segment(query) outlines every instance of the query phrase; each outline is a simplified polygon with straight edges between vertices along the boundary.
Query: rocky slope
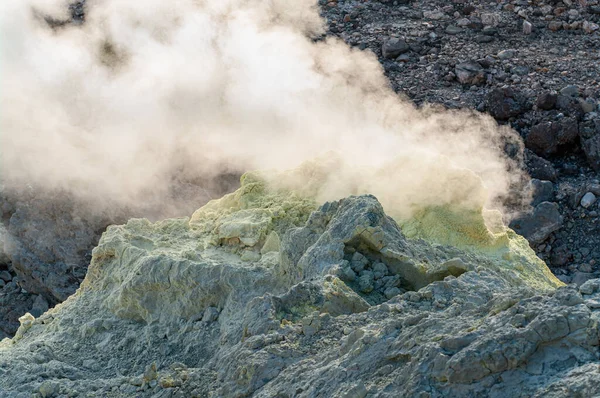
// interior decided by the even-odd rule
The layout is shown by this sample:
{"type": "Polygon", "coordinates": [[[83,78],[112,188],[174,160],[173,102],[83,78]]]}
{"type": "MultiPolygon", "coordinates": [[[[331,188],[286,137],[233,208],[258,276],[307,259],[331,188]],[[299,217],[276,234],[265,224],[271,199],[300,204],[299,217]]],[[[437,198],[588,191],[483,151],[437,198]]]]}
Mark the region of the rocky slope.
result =
{"type": "Polygon", "coordinates": [[[580,284],[588,279],[600,276],[598,265],[600,234],[598,227],[598,154],[600,131],[598,83],[600,79],[598,43],[600,35],[600,4],[597,0],[575,1],[438,1],[419,2],[415,1],[331,1],[321,0],[322,14],[328,23],[328,35],[339,37],[351,46],[376,53],[393,88],[418,104],[429,102],[451,109],[470,108],[491,114],[499,123],[509,125],[520,133],[527,148],[527,170],[534,179],[535,207],[544,201],[551,202],[522,217],[512,226],[529,239],[536,252],[563,281],[580,284]],[[545,229],[542,235],[530,236],[530,230],[545,229]],[[582,203],[581,198],[587,194],[591,201],[582,203]]]}
{"type": "Polygon", "coordinates": [[[241,189],[199,209],[192,217],[154,222],[134,218],[124,225],[108,227],[94,253],[87,275],[77,293],[38,318],[25,314],[15,337],[0,344],[0,396],[15,397],[96,396],[100,397],[311,396],[378,397],[413,396],[433,397],[446,396],[591,396],[598,379],[600,280],[589,281],[578,289],[564,286],[532,252],[525,240],[507,229],[493,233],[485,228],[481,214],[467,229],[453,225],[452,208],[426,210],[420,221],[391,219],[373,195],[354,196],[320,205],[309,197],[272,186],[257,173],[243,176],[241,189]],[[457,246],[440,245],[438,237],[452,235],[457,246]],[[429,228],[426,219],[445,227],[445,235],[429,228]],[[408,233],[421,239],[407,238],[399,225],[404,225],[408,233]]]}
{"type": "MultiPolygon", "coordinates": [[[[182,396],[373,396],[548,396],[553,397],[594,396],[598,378],[600,284],[598,211],[600,182],[597,178],[600,135],[598,77],[599,5],[597,1],[399,2],[320,1],[329,35],[377,55],[394,89],[418,104],[429,102],[448,108],[469,108],[490,113],[497,121],[518,130],[527,148],[527,171],[534,177],[532,211],[512,221],[511,227],[526,237],[536,254],[548,263],[558,281],[521,238],[503,227],[489,232],[478,209],[426,208],[413,219],[390,219],[374,196],[357,196],[326,204],[269,188],[256,176],[246,176],[241,190],[202,208],[191,218],[153,222],[137,219],[109,228],[91,255],[105,227],[134,216],[161,217],[154,209],[112,209],[107,213],[89,212],[77,200],[57,192],[0,190],[2,221],[0,228],[0,338],[15,336],[0,343],[0,397],[59,396],[182,396]]],[[[199,205],[209,199],[202,184],[175,184],[175,197],[196,197],[199,205]]],[[[71,8],[74,22],[85,23],[84,1],[71,8]]],[[[226,183],[210,192],[226,193],[234,184],[226,183]]],[[[72,21],[46,21],[59,27],[72,21]]],[[[394,207],[385,208],[395,218],[394,207]]]]}
{"type": "Polygon", "coordinates": [[[220,196],[238,186],[237,175],[224,173],[215,180],[207,179],[196,181],[174,181],[171,189],[173,197],[163,198],[158,205],[142,204],[136,207],[107,202],[100,208],[97,203],[90,203],[64,191],[51,191],[37,187],[28,187],[24,190],[0,186],[0,206],[2,223],[0,227],[0,338],[13,336],[18,327],[18,318],[26,312],[39,315],[55,304],[63,301],[75,292],[85,276],[91,257],[92,250],[108,225],[124,223],[128,218],[144,215],[155,220],[169,216],[183,215],[209,200],[212,195],[220,196]],[[177,211],[163,207],[163,203],[177,203],[177,211]]]}
{"type": "MultiPolygon", "coordinates": [[[[534,208],[510,226],[528,238],[535,251],[562,281],[581,285],[586,280],[599,277],[600,235],[597,198],[600,194],[600,182],[597,175],[599,127],[598,54],[600,11],[598,1],[514,1],[396,2],[320,1],[321,13],[327,23],[327,37],[338,37],[353,47],[374,52],[378,57],[393,88],[417,104],[429,102],[448,108],[470,108],[490,113],[500,123],[509,125],[519,131],[527,147],[527,170],[533,178],[534,208]]],[[[0,337],[13,335],[18,325],[17,318],[28,310],[37,313],[63,300],[79,286],[87,268],[92,250],[107,224],[124,222],[128,217],[143,216],[155,219],[176,214],[156,214],[156,209],[124,209],[113,207],[99,217],[96,212],[85,211],[85,206],[64,194],[30,188],[15,193],[0,189],[0,199],[4,229],[0,229],[0,242],[9,241],[7,254],[0,257],[0,337]]],[[[185,183],[175,194],[187,198],[195,195],[199,198],[196,206],[208,200],[205,190],[221,195],[235,185],[228,183],[214,190],[202,182],[198,185],[185,183]]],[[[51,26],[85,23],[86,1],[77,1],[70,7],[71,21],[47,20],[51,26]]]]}

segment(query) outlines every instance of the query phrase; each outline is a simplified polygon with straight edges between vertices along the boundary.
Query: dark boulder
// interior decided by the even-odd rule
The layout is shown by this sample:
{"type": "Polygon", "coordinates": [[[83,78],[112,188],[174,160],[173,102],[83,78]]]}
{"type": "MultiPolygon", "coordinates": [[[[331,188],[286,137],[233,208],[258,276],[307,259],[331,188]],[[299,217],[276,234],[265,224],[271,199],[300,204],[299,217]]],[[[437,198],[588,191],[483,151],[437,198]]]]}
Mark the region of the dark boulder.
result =
{"type": "Polygon", "coordinates": [[[528,106],[524,97],[514,90],[510,88],[503,88],[501,89],[495,89],[489,92],[486,98],[486,104],[488,112],[495,118],[498,120],[506,120],[519,115],[527,110],[528,106]]]}
{"type": "Polygon", "coordinates": [[[559,208],[558,204],[551,202],[542,202],[535,207],[532,212],[525,214],[511,222],[509,226],[518,233],[523,236],[532,244],[537,244],[543,242],[552,233],[561,228],[563,219],[559,212],[559,208]]]}
{"type": "Polygon", "coordinates": [[[546,180],[556,182],[558,176],[558,172],[554,167],[551,162],[538,156],[530,150],[526,149],[525,152],[525,160],[528,171],[531,177],[541,180],[546,180]]]}
{"type": "Polygon", "coordinates": [[[564,118],[557,122],[545,122],[533,126],[525,141],[526,146],[540,156],[546,156],[556,154],[563,147],[567,145],[573,144],[576,140],[579,134],[578,121],[574,118],[564,118]]]}
{"type": "Polygon", "coordinates": [[[600,119],[596,119],[582,122],[579,131],[581,145],[586,155],[589,164],[595,171],[600,171],[600,119]]]}
{"type": "Polygon", "coordinates": [[[554,108],[556,104],[558,96],[556,93],[548,92],[544,92],[537,98],[536,105],[538,109],[546,110],[550,110],[554,108]]]}
{"type": "Polygon", "coordinates": [[[478,62],[473,61],[470,61],[457,64],[455,68],[455,73],[458,81],[463,84],[472,85],[478,85],[484,83],[486,78],[485,76],[484,69],[478,62]]]}
{"type": "Polygon", "coordinates": [[[408,52],[410,50],[410,46],[404,40],[397,38],[393,38],[386,40],[382,46],[382,56],[389,59],[393,59],[404,53],[408,52]]]}

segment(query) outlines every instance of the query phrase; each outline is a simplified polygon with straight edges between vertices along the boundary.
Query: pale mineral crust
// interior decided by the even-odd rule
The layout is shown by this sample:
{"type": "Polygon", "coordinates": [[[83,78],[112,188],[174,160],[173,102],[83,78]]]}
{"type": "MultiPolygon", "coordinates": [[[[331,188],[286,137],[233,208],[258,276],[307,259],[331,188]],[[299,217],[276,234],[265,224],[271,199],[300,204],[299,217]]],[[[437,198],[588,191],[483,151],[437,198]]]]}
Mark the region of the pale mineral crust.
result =
{"type": "Polygon", "coordinates": [[[462,228],[450,208],[432,209],[411,221],[390,219],[374,195],[353,196],[320,205],[310,198],[268,185],[257,173],[243,177],[241,189],[201,208],[192,217],[154,222],[132,218],[126,225],[109,227],[94,250],[86,278],[76,294],[39,317],[23,316],[16,336],[0,343],[0,397],[207,397],[302,397],[325,396],[356,397],[469,397],[592,396],[597,382],[600,305],[600,279],[587,282],[578,289],[562,285],[535,256],[524,239],[507,229],[490,232],[474,210],[469,228],[462,228]],[[412,238],[407,237],[399,225],[406,225],[412,238]],[[456,246],[435,242],[452,239],[456,246]],[[456,237],[449,237],[452,223],[456,237]],[[432,228],[436,222],[450,225],[432,228]]]}

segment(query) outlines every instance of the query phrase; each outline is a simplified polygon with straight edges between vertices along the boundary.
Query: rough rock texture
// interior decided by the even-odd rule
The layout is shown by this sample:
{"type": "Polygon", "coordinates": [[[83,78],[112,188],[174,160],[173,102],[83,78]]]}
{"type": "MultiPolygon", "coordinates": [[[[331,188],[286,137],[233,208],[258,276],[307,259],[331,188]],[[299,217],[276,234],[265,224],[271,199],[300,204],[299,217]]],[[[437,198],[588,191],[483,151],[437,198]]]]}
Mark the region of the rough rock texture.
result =
{"type": "Polygon", "coordinates": [[[580,135],[582,146],[589,163],[596,171],[600,171],[600,120],[587,121],[581,125],[580,135]]]}
{"type": "Polygon", "coordinates": [[[539,243],[543,242],[551,233],[557,230],[562,226],[563,220],[560,215],[558,205],[552,202],[542,202],[535,207],[531,213],[522,216],[512,221],[510,225],[513,229],[527,238],[530,242],[539,243]]]}
{"type": "MultiPolygon", "coordinates": [[[[580,292],[562,285],[535,256],[524,239],[507,230],[486,233],[482,224],[460,229],[461,213],[453,217],[449,208],[425,210],[415,221],[399,220],[411,234],[425,239],[407,239],[396,221],[387,216],[374,196],[351,197],[319,206],[309,198],[268,187],[257,174],[244,176],[241,189],[201,208],[189,219],[172,219],[154,223],[139,218],[107,229],[94,253],[85,281],[76,294],[38,318],[26,314],[14,338],[0,343],[0,397],[94,396],[103,397],[274,397],[342,396],[346,397],[449,396],[585,396],[598,381],[598,322],[600,315],[600,280],[585,283],[580,292]],[[435,243],[438,239],[459,241],[461,248],[435,243]],[[367,278],[373,289],[355,282],[367,278]],[[434,223],[451,223],[445,228],[431,228],[434,223]],[[355,281],[348,280],[349,269],[357,275],[355,281]]],[[[474,215],[469,221],[484,220],[474,215]]]]}
{"type": "Polygon", "coordinates": [[[533,126],[525,141],[527,147],[539,155],[547,156],[556,153],[561,146],[572,144],[577,139],[579,134],[577,120],[573,118],[565,118],[557,122],[546,122],[533,126]]]}
{"type": "MultiPolygon", "coordinates": [[[[569,280],[580,271],[590,276],[600,277],[600,236],[598,203],[586,208],[572,205],[571,197],[586,194],[588,184],[597,184],[597,171],[600,167],[600,148],[598,72],[600,5],[598,0],[574,1],[543,0],[532,2],[514,0],[498,2],[392,1],[318,0],[327,26],[327,38],[337,37],[357,49],[371,51],[377,55],[393,88],[419,105],[426,102],[440,104],[449,108],[466,108],[489,112],[527,138],[534,126],[547,123],[558,124],[566,118],[575,118],[579,124],[579,137],[544,159],[528,151],[527,169],[532,177],[553,182],[560,213],[564,220],[562,227],[551,233],[543,243],[531,242],[534,250],[553,267],[554,272],[569,280]],[[462,83],[456,73],[458,65],[469,63],[476,69],[484,68],[484,83],[470,85],[462,83]],[[387,42],[396,44],[397,58],[387,51],[387,42]],[[566,244],[570,247],[568,258],[559,253],[566,244]],[[531,34],[523,34],[526,23],[533,24],[531,34]]],[[[89,260],[85,258],[106,225],[99,226],[92,242],[82,242],[78,267],[80,276],[76,278],[65,275],[67,268],[59,267],[55,269],[41,261],[25,267],[59,275],[46,279],[64,291],[75,291],[89,260]]],[[[33,301],[29,293],[42,294],[45,299],[55,303],[56,298],[42,282],[40,292],[30,284],[22,291],[18,284],[5,293],[9,302],[33,301]]],[[[85,13],[93,11],[81,0],[70,5],[71,21],[46,21],[53,26],[60,26],[68,23],[85,26],[85,13]]],[[[32,254],[22,257],[36,259],[35,252],[44,250],[33,247],[34,239],[21,246],[32,254]]],[[[17,323],[14,315],[9,322],[1,313],[6,306],[0,306],[0,328],[17,323]]],[[[69,213],[59,213],[56,218],[68,220],[57,224],[68,226],[69,213]]],[[[128,213],[127,217],[142,216],[152,218],[153,214],[142,212],[128,213]]],[[[84,225],[89,221],[84,217],[78,225],[84,225]]],[[[548,142],[552,153],[555,142],[548,142]]]]}
{"type": "Polygon", "coordinates": [[[13,336],[19,324],[17,319],[28,311],[39,311],[34,303],[41,303],[43,308],[63,301],[76,291],[86,274],[92,250],[108,225],[125,222],[129,218],[143,214],[152,217],[178,214],[183,215],[209,200],[211,192],[219,196],[239,185],[231,175],[223,174],[220,182],[204,179],[197,181],[174,181],[171,190],[172,197],[163,197],[155,205],[141,204],[135,207],[103,200],[99,203],[93,200],[84,200],[64,191],[30,187],[8,187],[0,185],[0,270],[10,274],[10,278],[0,283],[0,337],[13,336]]]}
{"type": "Polygon", "coordinates": [[[539,125],[560,126],[565,119],[575,120],[579,128],[579,136],[574,138],[575,122],[563,135],[556,129],[540,137],[542,158],[527,149],[527,170],[533,178],[554,183],[555,199],[564,221],[561,228],[553,232],[541,243],[531,242],[533,248],[564,281],[582,281],[581,275],[600,278],[600,215],[598,202],[586,209],[570,198],[583,195],[589,190],[588,185],[597,184],[600,165],[600,106],[598,62],[600,39],[600,0],[549,0],[455,1],[393,1],[319,0],[322,16],[327,19],[328,37],[337,37],[356,49],[371,51],[376,54],[394,90],[417,104],[433,103],[450,109],[463,108],[491,113],[500,122],[518,131],[524,140],[529,136],[533,127],[539,125]],[[411,50],[393,59],[383,57],[382,46],[390,37],[405,41],[411,50]],[[484,81],[478,84],[464,84],[464,77],[475,76],[458,65],[471,64],[476,71],[483,67],[484,81]],[[569,247],[569,257],[561,255],[563,245],[569,247]],[[530,35],[525,29],[529,23],[532,29],[530,35]]]}

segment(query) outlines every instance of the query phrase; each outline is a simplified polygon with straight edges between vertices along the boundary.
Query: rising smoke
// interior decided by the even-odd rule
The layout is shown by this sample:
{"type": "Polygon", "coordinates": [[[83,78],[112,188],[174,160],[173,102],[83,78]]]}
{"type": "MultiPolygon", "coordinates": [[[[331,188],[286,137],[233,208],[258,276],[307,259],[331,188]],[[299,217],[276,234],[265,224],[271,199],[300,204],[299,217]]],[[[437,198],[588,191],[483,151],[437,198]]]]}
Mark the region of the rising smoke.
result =
{"type": "Polygon", "coordinates": [[[406,217],[415,206],[455,203],[496,205],[520,175],[502,150],[504,141],[513,139],[512,132],[498,127],[489,117],[466,112],[441,111],[432,108],[418,109],[392,92],[374,53],[355,51],[336,39],[312,40],[325,29],[314,0],[89,0],[86,4],[86,22],[80,25],[51,26],[48,22],[68,19],[67,2],[59,0],[3,0],[0,4],[1,75],[0,88],[1,121],[0,156],[4,183],[64,189],[83,200],[116,203],[133,207],[155,201],[168,208],[173,179],[209,181],[223,174],[255,169],[287,169],[317,157],[330,159],[328,183],[320,195],[327,200],[353,193],[371,192],[406,217]]]}

